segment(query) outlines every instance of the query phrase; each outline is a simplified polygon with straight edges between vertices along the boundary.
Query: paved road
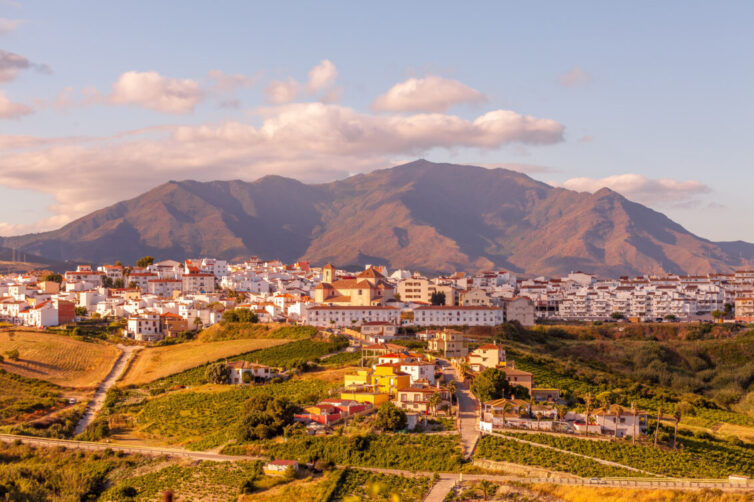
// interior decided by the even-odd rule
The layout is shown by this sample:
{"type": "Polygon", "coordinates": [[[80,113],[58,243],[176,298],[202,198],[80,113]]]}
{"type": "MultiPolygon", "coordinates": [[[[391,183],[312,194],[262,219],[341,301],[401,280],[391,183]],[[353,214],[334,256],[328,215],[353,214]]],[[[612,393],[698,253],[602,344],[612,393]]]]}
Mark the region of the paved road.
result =
{"type": "Polygon", "coordinates": [[[125,346],[120,344],[116,346],[121,350],[121,354],[108,375],[99,385],[92,399],[89,403],[82,417],[76,426],[74,434],[78,435],[84,431],[88,425],[92,422],[103,406],[107,390],[113,386],[121,376],[133,354],[137,350],[141,348],[140,346],[125,346]]]}
{"type": "Polygon", "coordinates": [[[455,484],[455,479],[447,478],[442,478],[433,485],[430,491],[424,499],[425,502],[443,502],[448,493],[449,493],[455,484]]]}
{"type": "Polygon", "coordinates": [[[477,401],[469,389],[468,381],[463,383],[459,381],[455,369],[451,366],[443,366],[443,372],[447,378],[457,381],[457,398],[459,407],[460,421],[460,429],[459,431],[461,444],[466,458],[469,458],[472,454],[480,435],[478,428],[477,401]]]}

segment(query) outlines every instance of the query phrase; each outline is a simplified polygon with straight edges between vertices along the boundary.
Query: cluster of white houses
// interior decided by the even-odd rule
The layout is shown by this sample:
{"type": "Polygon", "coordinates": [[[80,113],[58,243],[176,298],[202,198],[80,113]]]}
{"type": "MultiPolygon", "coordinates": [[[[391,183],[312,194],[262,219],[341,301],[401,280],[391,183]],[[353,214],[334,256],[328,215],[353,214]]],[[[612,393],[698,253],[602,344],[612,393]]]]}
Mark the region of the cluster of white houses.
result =
{"type": "Polygon", "coordinates": [[[579,272],[560,278],[519,279],[508,271],[491,271],[474,274],[459,273],[431,278],[399,269],[389,275],[385,267],[368,267],[355,273],[330,266],[312,267],[306,261],[292,264],[254,259],[232,265],[222,260],[206,258],[179,261],[163,260],[142,268],[107,265],[98,267],[80,266],[64,274],[62,283],[45,282],[39,273],[0,275],[0,321],[42,327],[72,322],[76,306],[92,316],[127,319],[126,335],[150,342],[183,330],[211,325],[221,319],[223,311],[232,308],[249,308],[262,320],[309,324],[320,327],[355,327],[389,333],[391,326],[494,326],[510,320],[533,326],[538,318],[574,320],[607,320],[616,313],[639,320],[675,319],[682,320],[709,319],[714,311],[723,311],[743,322],[754,322],[754,271],[698,276],[664,275],[604,280],[579,272]]]}

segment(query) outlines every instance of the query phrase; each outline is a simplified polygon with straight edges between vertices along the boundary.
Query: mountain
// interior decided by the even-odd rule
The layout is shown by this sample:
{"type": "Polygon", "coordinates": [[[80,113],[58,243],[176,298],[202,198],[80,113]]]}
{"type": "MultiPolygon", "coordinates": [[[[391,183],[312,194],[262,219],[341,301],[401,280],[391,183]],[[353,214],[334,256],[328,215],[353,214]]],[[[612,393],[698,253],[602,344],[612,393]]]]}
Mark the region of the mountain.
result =
{"type": "Polygon", "coordinates": [[[343,266],[372,263],[432,272],[502,268],[525,274],[561,274],[578,269],[606,276],[666,272],[691,274],[730,270],[754,264],[754,245],[742,242],[716,243],[697,237],[659,212],[633,202],[607,188],[590,195],[550,186],[511,170],[434,163],[422,160],[325,184],[311,185],[278,176],[267,176],[256,181],[169,182],[139,196],[95,212],[54,231],[0,239],[0,245],[59,260],[132,263],[147,253],[159,259],[209,256],[238,261],[253,255],[290,262],[300,259],[343,266]]]}

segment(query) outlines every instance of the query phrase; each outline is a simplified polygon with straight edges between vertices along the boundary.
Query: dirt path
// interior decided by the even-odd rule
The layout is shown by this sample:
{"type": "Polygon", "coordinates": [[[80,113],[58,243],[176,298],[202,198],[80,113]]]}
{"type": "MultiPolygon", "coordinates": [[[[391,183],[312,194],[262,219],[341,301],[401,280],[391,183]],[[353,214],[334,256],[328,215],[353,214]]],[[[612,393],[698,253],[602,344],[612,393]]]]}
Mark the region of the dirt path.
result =
{"type": "Polygon", "coordinates": [[[142,347],[134,346],[116,345],[121,350],[121,354],[113,366],[110,372],[104,380],[99,385],[92,399],[89,403],[82,417],[76,426],[73,434],[77,435],[83,432],[86,428],[92,422],[103,406],[107,391],[114,385],[121,376],[127,366],[128,361],[132,358],[134,353],[142,347]]]}

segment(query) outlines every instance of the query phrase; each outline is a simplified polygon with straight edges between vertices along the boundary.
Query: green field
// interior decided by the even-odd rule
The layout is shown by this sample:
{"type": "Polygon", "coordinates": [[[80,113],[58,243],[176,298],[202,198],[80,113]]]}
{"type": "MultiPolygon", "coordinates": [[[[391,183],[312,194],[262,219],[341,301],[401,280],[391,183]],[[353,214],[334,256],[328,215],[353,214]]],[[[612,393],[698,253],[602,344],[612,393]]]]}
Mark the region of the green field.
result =
{"type": "Polygon", "coordinates": [[[223,444],[233,437],[243,403],[247,400],[263,393],[285,398],[299,405],[311,404],[327,396],[333,385],[318,379],[297,379],[278,383],[271,383],[266,385],[237,387],[211,386],[175,392],[151,398],[140,404],[117,406],[112,413],[130,417],[137,422],[135,429],[140,436],[175,444],[182,444],[191,449],[203,450],[215,447],[223,444]]]}
{"type": "Polygon", "coordinates": [[[20,376],[0,369],[0,424],[11,424],[28,417],[32,413],[44,413],[62,405],[64,401],[61,397],[61,389],[55,385],[50,383],[20,376]]]}
{"type": "Polygon", "coordinates": [[[599,441],[543,434],[507,433],[511,436],[573,452],[614,462],[650,472],[671,477],[704,478],[724,478],[731,474],[748,474],[754,471],[754,448],[733,445],[722,441],[681,437],[682,449],[678,451],[622,442],[599,441]]]}
{"type": "Polygon", "coordinates": [[[305,463],[320,459],[343,465],[386,468],[421,471],[458,471],[462,464],[462,455],[458,442],[458,437],[454,435],[420,435],[382,434],[380,435],[313,437],[294,437],[283,443],[275,443],[267,442],[263,449],[264,453],[278,458],[299,460],[305,463]]]}
{"type": "Polygon", "coordinates": [[[538,447],[499,437],[491,436],[485,436],[479,441],[474,457],[496,461],[508,462],[538,467],[550,470],[572,474],[582,477],[643,477],[647,475],[630,470],[601,464],[592,460],[544,448],[538,447]]]}

